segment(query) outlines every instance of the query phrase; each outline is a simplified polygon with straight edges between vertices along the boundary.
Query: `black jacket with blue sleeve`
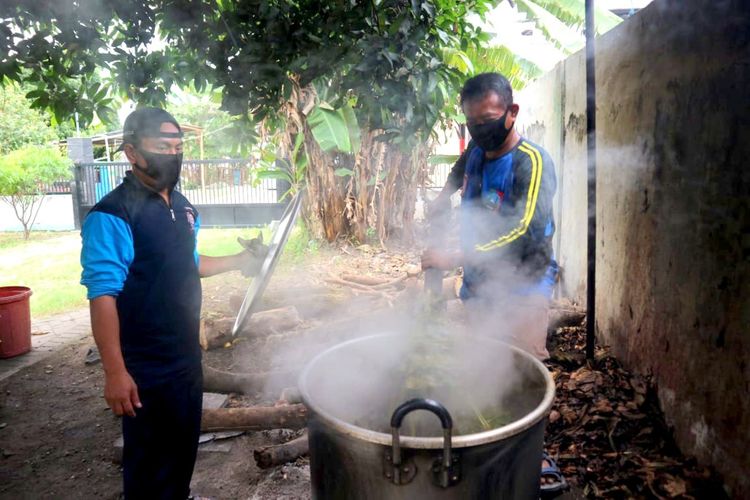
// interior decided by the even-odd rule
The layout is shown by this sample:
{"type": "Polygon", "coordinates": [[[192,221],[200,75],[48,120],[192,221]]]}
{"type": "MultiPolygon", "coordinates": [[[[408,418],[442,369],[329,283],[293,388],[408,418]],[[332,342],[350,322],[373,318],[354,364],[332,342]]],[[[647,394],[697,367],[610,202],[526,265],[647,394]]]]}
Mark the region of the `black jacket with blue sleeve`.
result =
{"type": "Polygon", "coordinates": [[[200,374],[199,330],[201,295],[196,238],[200,223],[197,211],[180,192],[171,191],[169,204],[158,194],[145,186],[129,171],[122,183],[95,205],[87,216],[83,225],[81,262],[83,269],[81,282],[87,289],[89,300],[105,295],[115,296],[120,326],[120,341],[126,367],[139,387],[155,386],[181,376],[196,376],[200,374]]]}

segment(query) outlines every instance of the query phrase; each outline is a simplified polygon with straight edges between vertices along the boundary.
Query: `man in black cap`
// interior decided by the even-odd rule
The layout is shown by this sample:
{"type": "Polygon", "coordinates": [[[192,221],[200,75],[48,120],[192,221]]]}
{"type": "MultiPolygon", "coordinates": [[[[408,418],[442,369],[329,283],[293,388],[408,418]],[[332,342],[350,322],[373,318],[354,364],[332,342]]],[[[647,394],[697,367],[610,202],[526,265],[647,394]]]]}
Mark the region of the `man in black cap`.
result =
{"type": "Polygon", "coordinates": [[[187,199],[174,189],[180,175],[182,160],[182,131],[176,120],[166,111],[156,108],[139,108],[128,116],[124,124],[122,149],[132,166],[121,184],[92,208],[83,225],[81,262],[83,269],[81,283],[87,287],[93,334],[100,352],[105,375],[104,396],[113,412],[123,418],[124,449],[123,454],[124,493],[126,498],[187,499],[197,450],[202,406],[201,353],[198,340],[201,299],[200,278],[231,270],[258,268],[263,254],[246,251],[231,256],[215,257],[197,255],[196,238],[200,225],[200,215],[187,199]]]}

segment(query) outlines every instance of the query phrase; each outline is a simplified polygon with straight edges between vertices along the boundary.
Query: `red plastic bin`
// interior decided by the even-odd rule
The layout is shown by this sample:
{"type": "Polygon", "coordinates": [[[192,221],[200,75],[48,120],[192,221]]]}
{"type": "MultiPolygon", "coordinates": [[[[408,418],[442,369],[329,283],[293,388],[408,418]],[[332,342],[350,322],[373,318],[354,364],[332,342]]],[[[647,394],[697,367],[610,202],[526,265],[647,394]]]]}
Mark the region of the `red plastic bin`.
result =
{"type": "Polygon", "coordinates": [[[0,358],[8,358],[26,353],[31,350],[31,342],[30,297],[33,293],[29,288],[20,286],[0,287],[0,358]]]}

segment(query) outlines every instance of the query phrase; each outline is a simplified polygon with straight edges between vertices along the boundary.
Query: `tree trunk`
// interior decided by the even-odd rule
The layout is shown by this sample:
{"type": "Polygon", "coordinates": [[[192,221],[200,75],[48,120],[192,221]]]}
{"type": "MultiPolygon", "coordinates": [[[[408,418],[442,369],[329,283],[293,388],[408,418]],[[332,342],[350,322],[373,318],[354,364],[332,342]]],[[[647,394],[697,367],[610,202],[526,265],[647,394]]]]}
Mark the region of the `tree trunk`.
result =
{"type": "Polygon", "coordinates": [[[307,408],[303,404],[289,405],[269,407],[203,409],[200,431],[207,432],[245,430],[255,431],[285,428],[290,429],[299,429],[306,426],[307,416],[307,408]]]}
{"type": "Polygon", "coordinates": [[[306,207],[307,219],[316,219],[320,225],[323,235],[329,242],[341,237],[353,236],[357,241],[365,243],[370,235],[375,236],[382,243],[393,235],[400,236],[407,240],[411,240],[419,170],[426,166],[427,147],[421,146],[409,152],[403,152],[400,147],[377,140],[383,132],[362,129],[360,153],[356,155],[321,152],[311,133],[306,134],[305,144],[310,164],[307,171],[307,185],[308,197],[306,207]],[[334,170],[342,167],[352,169],[352,175],[344,177],[334,176],[334,170]]]}
{"type": "Polygon", "coordinates": [[[281,148],[288,154],[299,131],[304,132],[304,148],[308,158],[308,164],[305,174],[307,195],[303,208],[303,216],[313,236],[331,241],[344,237],[352,237],[363,244],[371,236],[376,236],[382,245],[389,237],[396,235],[407,241],[411,240],[418,182],[427,168],[426,160],[429,149],[428,145],[421,145],[404,152],[399,145],[379,140],[385,131],[368,129],[365,124],[360,123],[361,147],[357,154],[350,154],[322,151],[315,140],[306,122],[306,115],[315,99],[315,92],[311,85],[304,88],[296,88],[286,108],[288,131],[281,148]],[[335,171],[342,167],[350,169],[353,174],[344,177],[335,175],[335,171]]]}

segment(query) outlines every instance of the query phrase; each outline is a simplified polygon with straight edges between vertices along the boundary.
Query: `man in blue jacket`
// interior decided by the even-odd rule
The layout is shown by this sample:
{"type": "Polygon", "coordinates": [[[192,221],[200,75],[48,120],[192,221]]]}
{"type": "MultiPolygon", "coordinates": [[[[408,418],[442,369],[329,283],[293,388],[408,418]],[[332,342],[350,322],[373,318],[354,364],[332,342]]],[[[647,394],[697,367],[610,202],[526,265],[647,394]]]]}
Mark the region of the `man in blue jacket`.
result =
{"type": "MultiPolygon", "coordinates": [[[[501,74],[485,73],[468,80],[461,92],[461,103],[474,146],[467,152],[463,176],[461,211],[460,250],[429,249],[422,257],[423,268],[449,269],[463,265],[464,276],[461,297],[475,317],[487,323],[490,318],[496,319],[502,309],[502,323],[494,322],[485,330],[504,330],[509,339],[541,359],[548,357],[546,346],[546,309],[557,275],[557,265],[552,254],[552,237],[554,233],[553,204],[556,182],[553,161],[541,147],[520,136],[514,125],[519,109],[513,101],[511,85],[501,74]]],[[[459,175],[453,172],[444,192],[449,193],[459,175]]]]}
{"type": "MultiPolygon", "coordinates": [[[[511,85],[501,74],[485,73],[469,79],[461,90],[461,103],[473,144],[456,164],[436,204],[437,211],[443,210],[448,198],[459,186],[459,179],[463,178],[460,217],[460,236],[461,246],[459,250],[429,249],[422,255],[422,268],[452,269],[463,265],[463,284],[460,294],[465,304],[470,325],[475,332],[500,338],[514,344],[542,360],[549,356],[546,346],[549,304],[559,268],[553,257],[552,243],[555,227],[553,216],[553,198],[557,187],[553,161],[544,149],[521,136],[514,126],[519,110],[518,104],[514,103],[511,85]]],[[[548,455],[543,454],[541,488],[545,495],[554,494],[567,486],[555,463],[548,455]]]]}
{"type": "Polygon", "coordinates": [[[213,257],[198,255],[195,245],[201,217],[187,199],[174,189],[180,175],[182,160],[182,131],[176,120],[166,111],[156,108],[140,108],[129,115],[124,124],[122,149],[132,166],[121,184],[92,208],[83,225],[81,262],[83,269],[81,283],[87,287],[93,334],[101,356],[105,377],[104,396],[112,411],[123,418],[123,469],[125,498],[187,499],[197,450],[202,404],[202,381],[199,324],[201,304],[200,278],[258,263],[261,257],[246,251],[233,256],[213,257]]]}

